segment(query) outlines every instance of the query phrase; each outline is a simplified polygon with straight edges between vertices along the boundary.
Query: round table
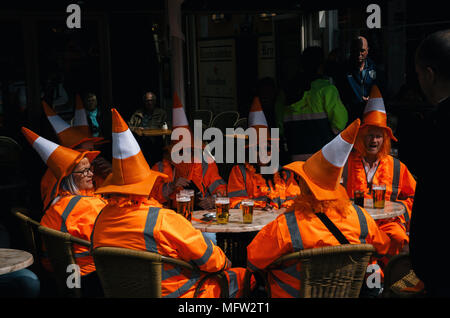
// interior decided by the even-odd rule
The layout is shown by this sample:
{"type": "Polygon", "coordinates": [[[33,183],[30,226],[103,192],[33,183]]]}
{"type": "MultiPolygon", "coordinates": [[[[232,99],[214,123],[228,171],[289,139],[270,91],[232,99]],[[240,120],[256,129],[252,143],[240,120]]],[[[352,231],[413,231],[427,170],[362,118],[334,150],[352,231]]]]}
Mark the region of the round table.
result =
{"type": "Polygon", "coordinates": [[[217,244],[224,252],[231,261],[233,266],[246,267],[247,259],[247,247],[259,231],[267,224],[276,219],[277,216],[282,213],[275,211],[267,211],[254,209],[253,216],[253,222],[250,224],[242,224],[242,213],[241,209],[230,209],[229,214],[229,222],[226,224],[218,224],[214,221],[208,223],[196,221],[195,219],[202,220],[204,213],[211,213],[211,211],[203,210],[193,212],[193,216],[192,225],[197,229],[203,232],[211,232],[216,233],[217,244]]]}
{"type": "Polygon", "coordinates": [[[34,260],[32,254],[23,250],[11,249],[0,248],[0,275],[20,270],[29,266],[32,264],[34,260]]]}
{"type": "Polygon", "coordinates": [[[389,201],[385,201],[385,207],[382,209],[377,209],[373,208],[373,200],[371,199],[364,199],[364,207],[368,213],[372,216],[373,219],[377,220],[382,219],[386,219],[391,218],[402,215],[406,210],[403,204],[396,202],[389,201]]]}
{"type": "MultiPolygon", "coordinates": [[[[233,233],[252,232],[261,230],[264,226],[274,220],[280,213],[276,211],[266,211],[258,209],[254,209],[253,216],[253,222],[250,224],[246,224],[242,223],[242,213],[241,209],[229,209],[229,222],[226,224],[219,224],[214,221],[209,223],[205,223],[192,220],[192,224],[194,228],[198,229],[203,232],[224,233],[233,233]]],[[[204,213],[209,213],[212,211],[203,210],[198,211],[193,211],[193,218],[202,220],[204,213]]]]}

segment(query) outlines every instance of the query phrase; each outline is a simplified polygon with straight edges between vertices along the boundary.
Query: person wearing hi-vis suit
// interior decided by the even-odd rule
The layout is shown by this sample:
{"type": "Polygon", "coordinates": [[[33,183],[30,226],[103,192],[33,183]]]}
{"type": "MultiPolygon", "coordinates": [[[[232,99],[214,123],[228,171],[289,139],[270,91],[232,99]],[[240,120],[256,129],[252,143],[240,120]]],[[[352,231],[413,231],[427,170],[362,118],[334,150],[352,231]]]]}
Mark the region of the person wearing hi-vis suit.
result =
{"type": "MultiPolygon", "coordinates": [[[[92,229],[97,216],[107,202],[100,196],[94,194],[93,173],[91,164],[98,155],[100,151],[86,151],[80,152],[54,143],[38,135],[22,126],[22,132],[28,141],[47,165],[56,180],[55,197],[46,211],[40,222],[40,225],[70,234],[78,238],[89,241],[92,229]]],[[[80,270],[82,295],[89,297],[103,296],[103,292],[95,270],[95,265],[93,259],[89,254],[89,248],[74,243],[74,254],[76,263],[80,270]]],[[[53,270],[47,258],[42,258],[43,265],[49,272],[53,270]]]]}
{"type": "MultiPolygon", "coordinates": [[[[383,255],[388,251],[390,240],[388,236],[378,228],[375,222],[365,209],[352,204],[340,182],[343,167],[352,147],[361,121],[358,119],[321,149],[304,162],[300,161],[293,162],[283,167],[295,173],[300,189],[300,194],[294,201],[293,209],[280,215],[273,221],[261,229],[247,248],[248,266],[250,270],[262,270],[283,255],[305,249],[346,244],[373,244],[377,254],[383,255]]],[[[286,267],[288,268],[271,270],[268,277],[272,297],[300,297],[299,268],[286,267]]]]}
{"type": "MultiPolygon", "coordinates": [[[[389,201],[394,201],[402,204],[405,208],[405,213],[392,219],[385,219],[377,220],[378,225],[391,239],[391,246],[388,255],[392,256],[398,254],[409,241],[407,233],[409,226],[414,198],[416,182],[406,165],[396,158],[390,155],[391,145],[391,140],[397,141],[387,123],[387,117],[383,99],[377,86],[373,84],[363,115],[362,124],[355,142],[354,149],[349,156],[348,162],[344,168],[343,179],[343,184],[350,198],[353,198],[355,190],[364,191],[365,198],[372,198],[371,189],[373,184],[385,184],[386,188],[384,200],[389,201]]],[[[383,263],[387,264],[388,258],[385,258],[383,263]]]]}
{"type": "MultiPolygon", "coordinates": [[[[92,233],[91,240],[93,249],[104,246],[118,247],[152,252],[190,262],[205,272],[215,272],[224,270],[229,282],[229,291],[230,297],[239,297],[242,293],[241,289],[245,272],[245,268],[231,268],[231,263],[221,249],[203,236],[186,218],[172,210],[163,208],[161,204],[151,196],[152,189],[157,178],[166,178],[166,175],[150,169],[139,146],[124,120],[116,110],[112,108],[112,127],[113,131],[112,148],[113,157],[112,161],[113,171],[107,178],[103,184],[96,192],[108,197],[108,204],[98,216],[92,233]]],[[[206,275],[199,272],[187,272],[175,266],[164,263],[163,268],[161,289],[163,297],[174,298],[178,297],[189,298],[193,297],[198,283],[206,275]]],[[[199,297],[212,298],[220,296],[220,287],[217,281],[211,278],[206,280],[200,292],[199,297]]]]}

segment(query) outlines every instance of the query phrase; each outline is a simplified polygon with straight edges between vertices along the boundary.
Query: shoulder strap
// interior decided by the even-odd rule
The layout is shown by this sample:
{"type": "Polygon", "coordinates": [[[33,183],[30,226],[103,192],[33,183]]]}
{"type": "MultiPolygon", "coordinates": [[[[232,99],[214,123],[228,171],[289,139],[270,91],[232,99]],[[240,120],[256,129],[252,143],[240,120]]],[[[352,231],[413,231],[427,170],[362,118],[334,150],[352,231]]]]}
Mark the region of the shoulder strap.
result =
{"type": "Polygon", "coordinates": [[[345,237],[343,234],[335,225],[323,212],[318,212],[320,213],[316,213],[316,215],[328,229],[333,235],[340,243],[341,244],[350,244],[350,243],[345,237]]]}

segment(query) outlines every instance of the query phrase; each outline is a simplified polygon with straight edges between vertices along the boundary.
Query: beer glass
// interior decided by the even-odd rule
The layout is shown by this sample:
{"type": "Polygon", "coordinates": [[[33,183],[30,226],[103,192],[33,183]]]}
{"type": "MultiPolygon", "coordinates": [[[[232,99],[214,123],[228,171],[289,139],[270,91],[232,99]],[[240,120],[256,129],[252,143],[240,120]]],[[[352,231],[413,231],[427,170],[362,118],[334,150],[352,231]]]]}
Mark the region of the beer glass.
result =
{"type": "Polygon", "coordinates": [[[194,210],[195,194],[195,191],[190,189],[184,189],[180,191],[180,194],[185,195],[190,197],[190,208],[191,214],[194,210]]]}
{"type": "Polygon", "coordinates": [[[177,209],[177,213],[183,215],[187,220],[191,221],[192,216],[192,212],[190,209],[190,202],[191,200],[189,196],[183,194],[177,193],[176,196],[177,209]]]}
{"type": "Polygon", "coordinates": [[[385,205],[385,201],[386,185],[384,184],[373,184],[372,188],[373,202],[373,208],[379,209],[383,209],[385,205]]]}
{"type": "Polygon", "coordinates": [[[253,213],[254,201],[250,199],[245,199],[243,200],[242,200],[240,205],[241,207],[243,219],[243,223],[245,224],[249,224],[252,223],[253,217],[253,213]]]}
{"type": "Polygon", "coordinates": [[[364,207],[364,191],[362,190],[355,190],[354,193],[354,203],[359,206],[362,207],[364,207]]]}
{"type": "Polygon", "coordinates": [[[218,224],[226,224],[228,223],[229,215],[229,209],[230,201],[228,197],[218,197],[215,199],[216,211],[216,220],[218,224]]]}

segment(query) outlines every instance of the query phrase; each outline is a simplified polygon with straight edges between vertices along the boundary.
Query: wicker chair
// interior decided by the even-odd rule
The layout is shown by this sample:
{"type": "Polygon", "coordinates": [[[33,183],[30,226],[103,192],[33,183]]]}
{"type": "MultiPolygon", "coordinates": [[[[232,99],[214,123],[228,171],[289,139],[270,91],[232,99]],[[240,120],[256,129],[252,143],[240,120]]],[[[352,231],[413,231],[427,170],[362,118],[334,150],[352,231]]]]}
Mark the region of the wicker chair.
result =
{"type": "MultiPolygon", "coordinates": [[[[199,271],[196,267],[186,262],[181,260],[163,256],[156,253],[115,247],[98,247],[93,250],[93,255],[97,273],[100,279],[106,297],[123,298],[161,298],[162,267],[163,263],[171,264],[192,271],[199,271]]],[[[201,287],[207,278],[214,278],[218,279],[221,289],[221,298],[228,298],[228,281],[224,272],[218,272],[214,273],[208,273],[199,283],[193,297],[197,297],[201,287]]]]}
{"type": "MultiPolygon", "coordinates": [[[[267,281],[267,277],[271,270],[283,268],[287,261],[291,266],[293,261],[300,263],[300,298],[358,298],[364,279],[369,261],[371,256],[375,250],[373,246],[369,244],[346,244],[344,245],[332,246],[308,249],[297,252],[286,254],[275,261],[263,271],[257,273],[263,278],[268,296],[271,297],[270,286],[267,281]]],[[[244,296],[249,297],[249,283],[252,273],[247,270],[244,283],[244,296]]]]}
{"type": "Polygon", "coordinates": [[[23,235],[27,251],[31,253],[35,261],[32,266],[39,264],[39,260],[41,255],[40,240],[38,229],[40,225],[38,222],[29,217],[29,209],[22,207],[12,207],[11,212],[16,218],[19,222],[19,226],[23,235]]]}
{"type": "Polygon", "coordinates": [[[66,297],[72,297],[77,298],[82,296],[81,288],[68,288],[66,283],[68,275],[67,270],[68,266],[72,264],[76,264],[73,249],[73,243],[78,244],[83,246],[90,247],[90,242],[73,236],[67,233],[41,226],[40,225],[38,229],[43,243],[46,249],[47,255],[52,267],[54,276],[55,276],[59,296],[66,297]]]}
{"type": "Polygon", "coordinates": [[[411,261],[408,253],[403,253],[394,256],[390,259],[384,270],[384,287],[382,295],[383,298],[408,298],[425,297],[425,289],[408,291],[404,289],[416,286],[420,281],[412,269],[411,261]]]}

